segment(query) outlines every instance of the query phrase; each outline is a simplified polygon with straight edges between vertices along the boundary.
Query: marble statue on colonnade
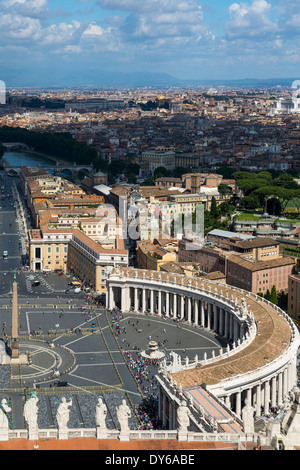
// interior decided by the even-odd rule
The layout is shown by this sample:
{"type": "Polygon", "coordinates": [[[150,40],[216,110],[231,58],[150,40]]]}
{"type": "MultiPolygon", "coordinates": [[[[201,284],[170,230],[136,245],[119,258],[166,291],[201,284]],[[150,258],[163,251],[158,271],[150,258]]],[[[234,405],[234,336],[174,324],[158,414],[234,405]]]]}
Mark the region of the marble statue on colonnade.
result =
{"type": "Polygon", "coordinates": [[[96,419],[97,431],[97,435],[98,439],[100,437],[105,438],[105,437],[107,433],[106,419],[107,413],[107,407],[103,401],[102,398],[99,398],[96,408],[96,419]]]}
{"type": "Polygon", "coordinates": [[[56,418],[58,426],[59,434],[59,439],[67,439],[68,437],[68,426],[67,426],[69,419],[70,412],[70,408],[72,405],[72,398],[68,403],[65,397],[63,397],[61,402],[57,410],[56,418]]]}
{"type": "Polygon", "coordinates": [[[242,419],[244,426],[244,430],[245,434],[253,434],[254,432],[254,413],[256,409],[256,408],[250,405],[248,401],[248,399],[245,400],[245,405],[242,410],[242,419]]]}
{"type": "Polygon", "coordinates": [[[178,440],[181,441],[185,441],[187,440],[188,428],[190,424],[190,419],[191,413],[189,409],[185,400],[182,400],[180,405],[177,410],[178,435],[178,440]]]}
{"type": "Polygon", "coordinates": [[[130,417],[131,417],[131,411],[128,405],[127,404],[125,398],[124,400],[123,398],[122,403],[118,408],[117,406],[117,417],[119,422],[120,428],[120,440],[129,440],[129,431],[130,431],[128,422],[130,417]]]}
{"type": "Polygon", "coordinates": [[[177,412],[178,430],[179,431],[187,432],[190,422],[190,416],[191,414],[189,409],[187,406],[187,402],[184,400],[182,400],[180,405],[178,408],[177,412]]]}
{"type": "Polygon", "coordinates": [[[38,398],[34,392],[33,392],[30,397],[25,403],[23,411],[23,415],[28,427],[29,437],[30,440],[34,440],[38,439],[38,408],[37,404],[39,399],[38,398]]]}
{"type": "Polygon", "coordinates": [[[6,440],[8,440],[8,438],[9,424],[7,415],[11,410],[12,409],[8,406],[7,401],[4,397],[1,402],[0,411],[0,439],[1,441],[6,440]]]}

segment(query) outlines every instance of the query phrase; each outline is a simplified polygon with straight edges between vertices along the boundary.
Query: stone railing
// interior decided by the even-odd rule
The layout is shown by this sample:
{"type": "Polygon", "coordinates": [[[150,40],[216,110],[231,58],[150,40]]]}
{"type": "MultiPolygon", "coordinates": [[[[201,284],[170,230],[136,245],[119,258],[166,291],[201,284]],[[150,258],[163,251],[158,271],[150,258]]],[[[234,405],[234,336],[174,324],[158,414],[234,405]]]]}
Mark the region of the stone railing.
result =
{"type": "MultiPolygon", "coordinates": [[[[192,432],[188,431],[183,440],[187,442],[219,442],[236,443],[240,444],[243,449],[243,444],[246,440],[256,442],[259,435],[255,434],[250,436],[243,433],[237,434],[226,433],[192,432]]],[[[126,441],[141,440],[177,440],[179,436],[178,430],[129,430],[126,441]]],[[[100,437],[97,433],[97,428],[69,428],[67,435],[63,437],[68,439],[77,438],[91,438],[123,441],[122,435],[119,430],[108,430],[106,434],[100,437]]],[[[59,431],[56,429],[40,429],[37,434],[37,439],[33,439],[37,442],[36,448],[38,448],[38,440],[47,439],[59,439],[59,431]]],[[[25,429],[18,429],[8,431],[7,439],[0,438],[0,440],[29,439],[29,432],[25,429]]],[[[182,436],[180,436],[180,440],[182,440],[182,436]]]]}

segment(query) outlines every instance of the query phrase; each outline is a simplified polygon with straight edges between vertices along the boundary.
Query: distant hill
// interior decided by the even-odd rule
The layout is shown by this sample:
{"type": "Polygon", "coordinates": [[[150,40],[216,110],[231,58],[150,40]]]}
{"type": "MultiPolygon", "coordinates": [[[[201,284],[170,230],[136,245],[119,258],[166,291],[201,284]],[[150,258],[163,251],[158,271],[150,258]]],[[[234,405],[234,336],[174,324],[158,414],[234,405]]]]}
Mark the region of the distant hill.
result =
{"type": "Polygon", "coordinates": [[[107,87],[111,88],[126,87],[170,87],[174,86],[183,87],[209,86],[214,87],[220,87],[269,88],[280,86],[285,87],[290,87],[296,78],[277,78],[259,79],[255,78],[233,79],[203,79],[183,80],[166,73],[146,72],[145,71],[124,73],[97,69],[89,70],[83,67],[79,70],[70,68],[66,71],[55,69],[52,73],[47,69],[40,69],[38,74],[28,66],[28,70],[22,70],[22,76],[9,68],[1,67],[0,72],[0,78],[5,81],[7,87],[85,87],[89,88],[96,87],[107,87]]]}

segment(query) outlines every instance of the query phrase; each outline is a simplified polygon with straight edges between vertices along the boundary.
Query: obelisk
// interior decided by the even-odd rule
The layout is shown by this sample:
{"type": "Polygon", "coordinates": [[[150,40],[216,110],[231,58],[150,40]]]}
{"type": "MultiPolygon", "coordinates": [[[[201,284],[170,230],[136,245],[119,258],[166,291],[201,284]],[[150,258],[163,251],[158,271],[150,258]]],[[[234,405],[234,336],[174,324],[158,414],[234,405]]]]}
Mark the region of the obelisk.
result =
{"type": "Polygon", "coordinates": [[[18,303],[18,294],[16,278],[16,274],[14,274],[13,290],[12,307],[12,342],[11,347],[12,355],[12,359],[18,359],[19,357],[19,324],[18,303]]]}

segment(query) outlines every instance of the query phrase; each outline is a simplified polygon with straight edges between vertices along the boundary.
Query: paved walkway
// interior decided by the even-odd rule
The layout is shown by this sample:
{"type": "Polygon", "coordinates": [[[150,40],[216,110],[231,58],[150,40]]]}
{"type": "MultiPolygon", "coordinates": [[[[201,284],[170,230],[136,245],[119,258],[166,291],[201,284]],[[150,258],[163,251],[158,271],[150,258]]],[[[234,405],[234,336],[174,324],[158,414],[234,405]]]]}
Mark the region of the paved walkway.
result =
{"type": "Polygon", "coordinates": [[[230,414],[218,401],[214,400],[212,396],[203,388],[197,388],[186,391],[186,395],[193,398],[193,401],[196,408],[202,407],[206,416],[210,417],[219,422],[219,426],[227,433],[239,433],[243,432],[239,425],[235,422],[230,414]],[[224,421],[224,423],[221,422],[224,421]]]}

